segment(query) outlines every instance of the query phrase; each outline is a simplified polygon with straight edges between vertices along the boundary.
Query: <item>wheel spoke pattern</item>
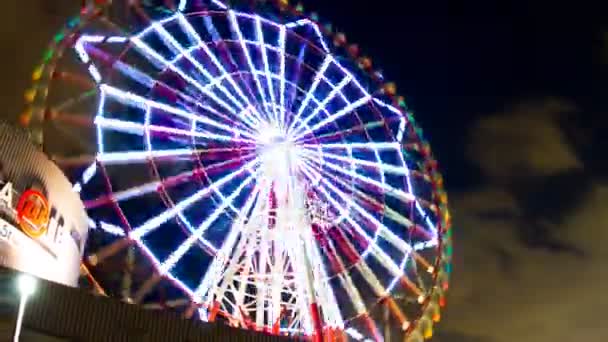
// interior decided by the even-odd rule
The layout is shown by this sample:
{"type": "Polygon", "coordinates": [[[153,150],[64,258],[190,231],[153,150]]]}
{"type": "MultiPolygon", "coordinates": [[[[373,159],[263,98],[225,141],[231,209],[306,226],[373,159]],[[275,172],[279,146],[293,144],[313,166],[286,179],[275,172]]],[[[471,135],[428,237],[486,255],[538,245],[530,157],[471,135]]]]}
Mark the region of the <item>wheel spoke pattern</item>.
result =
{"type": "Polygon", "coordinates": [[[32,135],[70,176],[88,208],[92,233],[83,271],[97,290],[152,309],[172,309],[208,321],[220,320],[231,326],[323,340],[389,340],[391,335],[415,341],[432,336],[431,323],[438,320],[450,269],[450,221],[440,174],[419,129],[390,84],[382,83],[380,74],[371,70],[369,58],[359,57],[356,46],[346,44],[344,36],[303,16],[302,8],[291,8],[283,2],[251,8],[229,7],[219,1],[159,1],[135,1],[128,5],[89,5],[54,40],[40,67],[33,73],[34,85],[26,94],[28,105],[21,122],[31,128],[32,135]]]}

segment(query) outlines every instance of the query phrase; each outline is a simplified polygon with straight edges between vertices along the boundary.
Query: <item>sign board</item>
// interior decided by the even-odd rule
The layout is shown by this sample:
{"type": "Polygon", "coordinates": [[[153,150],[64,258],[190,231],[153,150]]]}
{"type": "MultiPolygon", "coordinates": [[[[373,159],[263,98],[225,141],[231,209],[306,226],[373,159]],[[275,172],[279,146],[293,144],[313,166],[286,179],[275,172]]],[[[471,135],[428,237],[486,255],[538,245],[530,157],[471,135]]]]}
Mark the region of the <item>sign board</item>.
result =
{"type": "Polygon", "coordinates": [[[78,281],[80,263],[87,235],[87,215],[78,194],[73,191],[70,183],[56,165],[30,143],[25,133],[13,127],[0,124],[0,266],[10,267],[52,281],[75,287],[78,281]]]}

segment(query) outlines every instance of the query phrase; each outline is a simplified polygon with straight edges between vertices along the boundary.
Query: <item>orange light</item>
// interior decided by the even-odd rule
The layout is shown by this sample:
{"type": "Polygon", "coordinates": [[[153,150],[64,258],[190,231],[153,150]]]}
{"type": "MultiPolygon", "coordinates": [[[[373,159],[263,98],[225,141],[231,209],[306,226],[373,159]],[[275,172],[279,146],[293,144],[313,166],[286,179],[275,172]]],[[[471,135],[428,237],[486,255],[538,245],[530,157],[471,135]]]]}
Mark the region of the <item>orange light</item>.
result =
{"type": "Polygon", "coordinates": [[[438,322],[440,321],[441,317],[440,313],[437,313],[433,314],[432,320],[437,323],[438,322]]]}
{"type": "Polygon", "coordinates": [[[31,120],[31,112],[29,111],[24,113],[19,116],[19,124],[24,127],[28,126],[30,124],[31,120]]]}
{"type": "Polygon", "coordinates": [[[36,95],[36,89],[34,88],[32,88],[25,91],[24,96],[25,101],[28,102],[28,103],[33,101],[36,95]]]}
{"type": "Polygon", "coordinates": [[[386,83],[384,86],[384,90],[388,95],[392,96],[396,94],[396,86],[394,83],[390,82],[391,83],[386,83]]]}
{"type": "Polygon", "coordinates": [[[50,212],[48,202],[42,193],[31,189],[23,193],[20,198],[16,209],[17,211],[17,217],[22,231],[32,238],[38,238],[46,232],[50,218],[50,212]]]}

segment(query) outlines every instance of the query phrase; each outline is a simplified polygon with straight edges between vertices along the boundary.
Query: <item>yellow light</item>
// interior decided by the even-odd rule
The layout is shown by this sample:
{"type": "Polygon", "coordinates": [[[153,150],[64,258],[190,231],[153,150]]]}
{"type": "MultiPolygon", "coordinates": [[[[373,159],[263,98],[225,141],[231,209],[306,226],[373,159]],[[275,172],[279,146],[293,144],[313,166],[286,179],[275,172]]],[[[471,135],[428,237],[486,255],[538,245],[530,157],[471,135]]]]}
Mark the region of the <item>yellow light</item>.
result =
{"type": "Polygon", "coordinates": [[[33,101],[35,97],[37,92],[35,88],[33,88],[26,90],[24,93],[24,98],[26,102],[31,102],[33,101]]]}
{"type": "Polygon", "coordinates": [[[32,75],[32,80],[35,81],[39,80],[41,77],[43,69],[43,66],[39,66],[39,67],[35,69],[32,75]]]}
{"type": "Polygon", "coordinates": [[[429,339],[432,338],[433,334],[432,325],[430,324],[426,326],[424,330],[423,335],[425,339],[429,339]]]}
{"type": "Polygon", "coordinates": [[[385,92],[389,95],[395,95],[396,93],[396,87],[395,83],[391,83],[393,82],[385,84],[384,88],[385,92]]]}

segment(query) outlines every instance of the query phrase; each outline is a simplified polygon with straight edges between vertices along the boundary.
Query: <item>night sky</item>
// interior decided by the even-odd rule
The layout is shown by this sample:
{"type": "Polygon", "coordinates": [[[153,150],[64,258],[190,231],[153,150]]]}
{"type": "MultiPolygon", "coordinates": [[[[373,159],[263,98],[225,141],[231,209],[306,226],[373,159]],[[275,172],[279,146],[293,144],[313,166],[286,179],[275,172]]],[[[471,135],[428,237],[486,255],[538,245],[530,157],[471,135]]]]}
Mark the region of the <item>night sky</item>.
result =
{"type": "MultiPolygon", "coordinates": [[[[451,342],[564,341],[608,341],[608,327],[604,318],[608,303],[605,289],[608,284],[608,252],[603,241],[608,240],[608,162],[605,156],[608,143],[604,130],[608,127],[607,75],[608,67],[608,14],[591,1],[573,1],[563,4],[545,1],[389,1],[316,0],[304,2],[306,8],[319,14],[340,29],[382,68],[387,79],[394,80],[430,140],[446,179],[454,220],[456,265],[447,308],[434,340],[451,342]]],[[[53,34],[69,14],[75,13],[79,0],[7,0],[3,5],[3,19],[0,23],[3,75],[0,81],[0,101],[6,118],[13,119],[21,109],[22,90],[29,84],[30,71],[53,34]]]]}

